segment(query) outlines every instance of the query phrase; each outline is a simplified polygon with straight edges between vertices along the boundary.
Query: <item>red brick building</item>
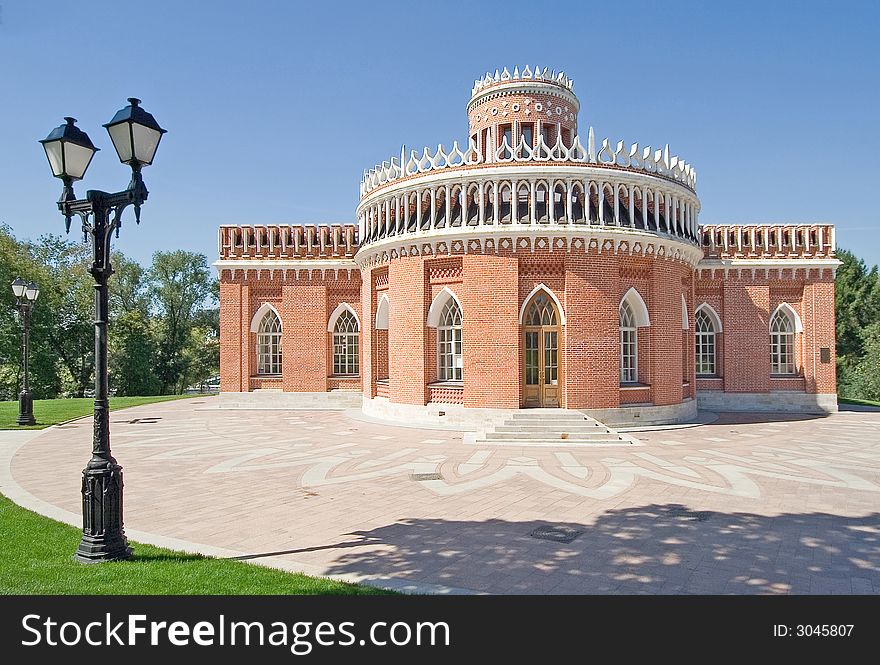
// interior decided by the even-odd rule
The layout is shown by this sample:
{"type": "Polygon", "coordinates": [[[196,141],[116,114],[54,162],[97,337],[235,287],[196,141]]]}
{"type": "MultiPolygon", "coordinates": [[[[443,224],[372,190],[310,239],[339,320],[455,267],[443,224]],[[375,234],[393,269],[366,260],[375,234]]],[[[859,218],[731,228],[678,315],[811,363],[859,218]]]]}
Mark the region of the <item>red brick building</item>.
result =
{"type": "Polygon", "coordinates": [[[224,406],[323,407],[361,406],[366,414],[398,420],[476,421],[503,410],[545,406],[582,410],[607,423],[670,422],[693,417],[698,410],[835,411],[834,230],[829,224],[701,226],[694,168],[668,150],[595,140],[591,128],[583,139],[576,128],[579,104],[565,75],[528,68],[487,75],[476,82],[467,108],[470,132],[466,146],[409,151],[364,173],[356,225],[306,226],[265,225],[220,227],[218,268],[221,281],[221,402],[224,406]]]}

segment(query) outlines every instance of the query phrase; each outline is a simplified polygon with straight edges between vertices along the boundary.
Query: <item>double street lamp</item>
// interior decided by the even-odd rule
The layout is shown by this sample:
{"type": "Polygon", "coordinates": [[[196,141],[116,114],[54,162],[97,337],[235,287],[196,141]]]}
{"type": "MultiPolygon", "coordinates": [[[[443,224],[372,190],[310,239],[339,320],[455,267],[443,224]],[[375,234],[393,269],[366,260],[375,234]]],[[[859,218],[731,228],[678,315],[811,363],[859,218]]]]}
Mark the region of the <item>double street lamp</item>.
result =
{"type": "Polygon", "coordinates": [[[29,283],[20,278],[16,278],[12,284],[13,293],[16,298],[16,307],[19,312],[22,323],[22,368],[23,372],[22,389],[19,396],[19,414],[17,420],[17,424],[22,426],[35,425],[36,423],[33,413],[33,401],[29,386],[28,370],[29,362],[29,330],[30,318],[33,307],[39,295],[39,287],[33,282],[29,283]]]}
{"type": "Polygon", "coordinates": [[[67,232],[75,215],[81,220],[84,237],[90,238],[93,251],[93,260],[90,270],[95,282],[95,373],[94,428],[92,457],[83,471],[82,487],[83,503],[83,536],[74,557],[81,562],[97,562],[131,558],[131,552],[124,533],[122,516],[123,494],[122,468],[110,453],[107,347],[108,301],[108,280],[113,271],[110,260],[110,245],[113,232],[118,237],[122,224],[121,214],[129,205],[134,208],[135,222],[140,223],[140,210],[148,195],[141,173],[142,168],[151,164],[164,131],[150,114],[140,107],[140,99],[128,98],[129,105],[121,110],[105,125],[120,161],[130,166],[132,175],[128,188],[116,193],[88,189],[85,199],[76,199],[72,183],[82,179],[97,149],[84,131],[75,126],[76,119],[68,117],[42,141],[53,175],[63,181],[63,191],[57,206],[64,217],[67,232]]]}

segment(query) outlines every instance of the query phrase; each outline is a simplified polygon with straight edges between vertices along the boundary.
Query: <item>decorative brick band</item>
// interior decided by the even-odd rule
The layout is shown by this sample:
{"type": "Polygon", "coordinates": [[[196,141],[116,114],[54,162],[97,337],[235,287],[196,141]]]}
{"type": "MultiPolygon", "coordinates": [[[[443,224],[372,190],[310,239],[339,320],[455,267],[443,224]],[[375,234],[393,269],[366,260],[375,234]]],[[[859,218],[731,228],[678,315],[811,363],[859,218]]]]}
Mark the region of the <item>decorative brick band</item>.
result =
{"type": "Polygon", "coordinates": [[[433,403],[464,404],[464,392],[462,387],[438,386],[429,386],[429,401],[433,403]]]}

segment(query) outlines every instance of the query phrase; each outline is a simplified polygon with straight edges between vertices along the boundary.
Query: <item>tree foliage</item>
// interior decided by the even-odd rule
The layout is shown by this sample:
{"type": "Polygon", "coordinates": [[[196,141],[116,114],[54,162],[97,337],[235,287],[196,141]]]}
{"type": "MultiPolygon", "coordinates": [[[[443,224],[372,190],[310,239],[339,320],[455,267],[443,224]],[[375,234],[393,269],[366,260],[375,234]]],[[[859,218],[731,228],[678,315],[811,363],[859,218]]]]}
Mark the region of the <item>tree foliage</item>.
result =
{"type": "Polygon", "coordinates": [[[843,396],[857,399],[880,400],[880,276],[876,265],[869,269],[863,260],[846,250],[839,250],[836,255],[842,262],[837,271],[835,286],[835,301],[837,332],[837,361],[839,393],[843,396]]]}
{"type": "Polygon", "coordinates": [[[218,287],[212,276],[204,255],[178,250],[170,252],[156,252],[153,256],[153,264],[148,272],[150,297],[157,314],[157,357],[156,372],[158,377],[160,394],[182,389],[181,382],[185,380],[193,360],[186,351],[193,343],[193,333],[196,326],[196,317],[201,305],[217,291],[218,287]]]}
{"type": "MultiPolygon", "coordinates": [[[[146,395],[179,392],[219,373],[219,354],[215,344],[219,327],[216,314],[217,284],[203,255],[179,251],[155,254],[153,264],[147,269],[116,251],[112,256],[114,274],[110,280],[109,366],[111,387],[120,395],[146,395]]],[[[31,317],[29,382],[35,399],[66,395],[81,396],[94,386],[94,281],[88,271],[92,255],[90,246],[55,235],[44,236],[33,242],[16,239],[9,228],[0,224],[0,399],[15,399],[21,384],[21,325],[15,309],[15,299],[8,285],[18,276],[40,285],[40,295],[31,317]]]]}

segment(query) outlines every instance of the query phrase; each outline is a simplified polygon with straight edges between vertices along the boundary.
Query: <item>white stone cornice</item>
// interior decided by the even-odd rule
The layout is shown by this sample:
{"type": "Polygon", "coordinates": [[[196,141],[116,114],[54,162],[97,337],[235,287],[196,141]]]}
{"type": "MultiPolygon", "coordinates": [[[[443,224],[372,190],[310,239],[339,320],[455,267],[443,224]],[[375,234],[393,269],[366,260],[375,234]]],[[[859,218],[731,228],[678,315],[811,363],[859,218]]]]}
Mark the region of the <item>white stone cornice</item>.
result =
{"type": "Polygon", "coordinates": [[[769,258],[731,259],[703,259],[695,266],[699,269],[729,270],[734,269],[749,269],[753,268],[764,269],[787,269],[800,268],[817,269],[830,268],[835,269],[843,263],[839,260],[832,258],[769,258]]]}
{"type": "Polygon", "coordinates": [[[843,263],[839,260],[832,258],[769,258],[741,259],[703,259],[696,266],[696,270],[700,272],[708,272],[710,279],[714,279],[717,271],[725,278],[732,274],[740,278],[745,274],[750,275],[753,280],[760,275],[767,279],[771,271],[791,270],[795,274],[802,270],[805,278],[809,278],[811,270],[817,270],[821,276],[822,271],[828,269],[832,270],[832,276],[836,274],[837,267],[843,263]]]}
{"type": "Polygon", "coordinates": [[[541,94],[556,97],[564,100],[573,105],[575,114],[580,111],[580,104],[578,99],[572,91],[554,82],[521,80],[511,80],[484,88],[473,95],[467,106],[467,113],[485,100],[513,94],[541,94]]]}

